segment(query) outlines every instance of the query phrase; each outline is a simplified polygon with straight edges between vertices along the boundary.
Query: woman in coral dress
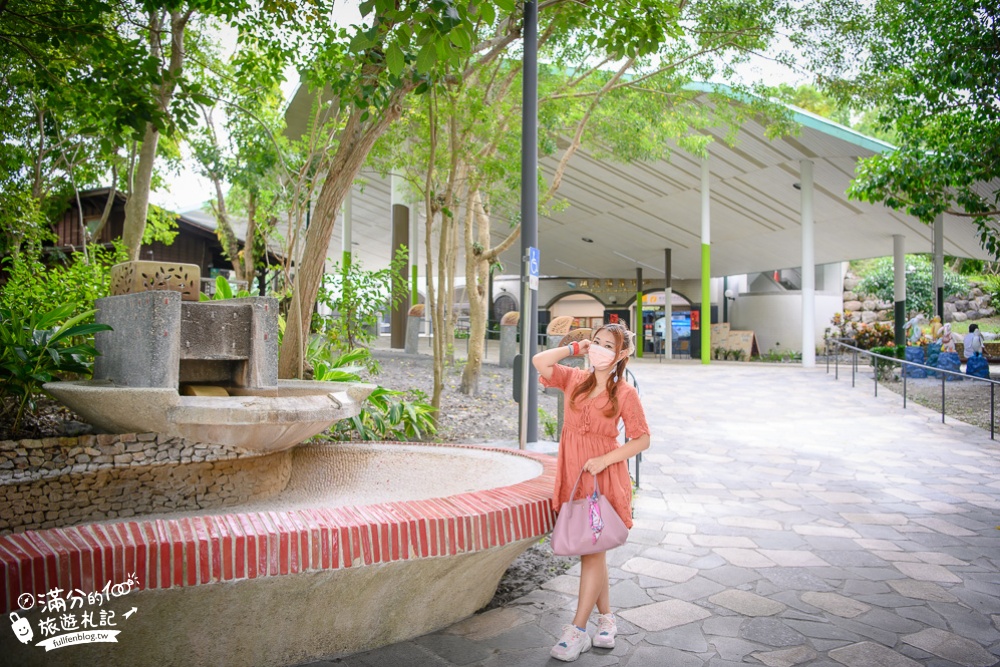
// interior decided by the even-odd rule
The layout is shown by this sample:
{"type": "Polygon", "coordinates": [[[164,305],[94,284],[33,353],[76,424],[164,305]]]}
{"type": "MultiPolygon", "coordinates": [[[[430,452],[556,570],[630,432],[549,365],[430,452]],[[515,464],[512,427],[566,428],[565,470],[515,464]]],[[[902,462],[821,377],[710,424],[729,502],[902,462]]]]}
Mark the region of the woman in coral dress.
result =
{"type": "MultiPolygon", "coordinates": [[[[593,338],[539,353],[532,359],[544,386],[560,388],[565,394],[564,424],[560,440],[553,504],[558,510],[568,500],[581,469],[596,476],[601,490],[628,528],[632,526],[631,498],[632,486],[626,461],[649,447],[650,435],[644,412],[635,389],[625,381],[624,375],[629,356],[634,349],[634,336],[624,325],[613,323],[603,325],[594,334],[593,338]],[[591,364],[589,371],[559,365],[558,361],[577,354],[587,354],[591,364]],[[622,446],[617,442],[619,419],[625,422],[627,442],[622,446]]],[[[610,608],[610,596],[606,552],[581,556],[581,573],[577,610],[572,624],[566,626],[558,643],[552,648],[551,655],[559,660],[572,661],[592,647],[613,648],[615,644],[616,623],[610,608]],[[587,633],[587,622],[596,605],[598,613],[597,630],[593,639],[587,633]]],[[[576,492],[577,500],[592,493],[591,475],[585,475],[576,492]]]]}

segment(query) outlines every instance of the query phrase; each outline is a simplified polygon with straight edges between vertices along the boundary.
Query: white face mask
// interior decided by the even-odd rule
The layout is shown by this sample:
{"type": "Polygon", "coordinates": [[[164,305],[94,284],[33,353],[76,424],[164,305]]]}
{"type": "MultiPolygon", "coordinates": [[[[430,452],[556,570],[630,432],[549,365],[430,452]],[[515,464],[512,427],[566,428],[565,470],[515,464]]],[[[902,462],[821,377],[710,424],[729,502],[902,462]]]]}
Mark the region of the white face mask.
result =
{"type": "Polygon", "coordinates": [[[588,349],[588,357],[591,364],[595,369],[604,370],[612,366],[615,361],[615,353],[611,350],[600,346],[593,342],[588,349]]]}

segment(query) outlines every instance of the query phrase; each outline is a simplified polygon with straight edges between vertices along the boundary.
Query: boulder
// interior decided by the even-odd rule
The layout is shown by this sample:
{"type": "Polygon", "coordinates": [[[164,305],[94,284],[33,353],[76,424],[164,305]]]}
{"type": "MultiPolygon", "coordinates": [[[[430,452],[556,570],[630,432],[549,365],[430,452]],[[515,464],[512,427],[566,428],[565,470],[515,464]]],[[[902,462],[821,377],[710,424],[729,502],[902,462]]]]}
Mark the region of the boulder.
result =
{"type": "MultiPolygon", "coordinates": [[[[917,346],[907,346],[905,349],[905,360],[911,362],[918,364],[925,364],[925,352],[923,347],[917,346]]],[[[923,378],[927,377],[925,369],[908,365],[904,365],[903,374],[912,378],[923,378]]]]}
{"type": "Polygon", "coordinates": [[[862,310],[862,302],[855,300],[851,301],[845,301],[844,306],[844,311],[858,311],[862,310]]]}
{"type": "Polygon", "coordinates": [[[966,373],[969,375],[989,379],[990,375],[989,365],[986,359],[982,355],[978,353],[968,360],[966,366],[966,373]]]}
{"type": "Polygon", "coordinates": [[[956,299],[954,303],[956,311],[963,312],[968,310],[969,304],[968,300],[962,299],[956,299]]]}
{"type": "Polygon", "coordinates": [[[852,291],[856,288],[860,281],[860,280],[853,276],[849,276],[844,278],[844,291],[852,291]]]}
{"type": "Polygon", "coordinates": [[[861,321],[866,324],[870,324],[879,320],[878,316],[876,312],[868,310],[861,312],[861,321]]]}
{"type": "Polygon", "coordinates": [[[843,294],[843,301],[846,302],[857,300],[857,295],[852,291],[845,291],[843,294]]]}
{"type": "Polygon", "coordinates": [[[876,308],[876,302],[873,300],[865,300],[862,305],[862,309],[865,311],[874,311],[876,308]]]}
{"type": "Polygon", "coordinates": [[[965,321],[969,319],[967,313],[963,312],[955,312],[953,316],[953,322],[961,322],[965,321]]]}
{"type": "Polygon", "coordinates": [[[943,309],[945,317],[956,312],[956,305],[952,302],[947,301],[943,304],[944,308],[943,309]]]}

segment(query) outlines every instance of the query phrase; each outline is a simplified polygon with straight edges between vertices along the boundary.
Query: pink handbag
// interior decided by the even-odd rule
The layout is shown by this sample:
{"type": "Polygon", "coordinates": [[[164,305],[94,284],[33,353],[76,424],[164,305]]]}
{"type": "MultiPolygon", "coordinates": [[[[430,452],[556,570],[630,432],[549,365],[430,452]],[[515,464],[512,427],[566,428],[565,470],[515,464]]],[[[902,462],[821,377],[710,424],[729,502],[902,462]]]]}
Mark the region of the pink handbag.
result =
{"type": "Polygon", "coordinates": [[[607,551],[624,543],[628,537],[629,530],[610,503],[600,492],[597,477],[594,475],[594,492],[585,498],[577,500],[573,500],[584,471],[581,470],[567,502],[563,503],[553,530],[551,541],[553,551],[556,555],[565,556],[585,555],[607,551]]]}

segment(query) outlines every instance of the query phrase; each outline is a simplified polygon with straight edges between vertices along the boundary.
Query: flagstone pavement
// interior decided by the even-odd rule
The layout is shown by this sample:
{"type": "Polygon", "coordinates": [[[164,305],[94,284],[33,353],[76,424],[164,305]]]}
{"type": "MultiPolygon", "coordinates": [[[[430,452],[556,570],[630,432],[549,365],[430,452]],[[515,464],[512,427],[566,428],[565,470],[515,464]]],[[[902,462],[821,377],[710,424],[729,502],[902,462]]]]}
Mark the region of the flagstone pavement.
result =
{"type": "MultiPolygon", "coordinates": [[[[852,388],[850,374],[794,366],[642,360],[633,364],[654,439],[641,464],[641,484],[635,503],[635,525],[627,544],[609,553],[612,605],[618,616],[619,636],[614,650],[592,649],[575,663],[583,667],[724,667],[741,664],[826,667],[989,666],[1000,661],[1000,448],[985,432],[910,403],[904,411],[900,397],[883,390],[874,398],[870,381],[852,388]]],[[[311,663],[311,667],[412,667],[557,665],[548,653],[564,625],[572,619],[580,565],[524,597],[431,634],[369,652],[311,663]]]]}

